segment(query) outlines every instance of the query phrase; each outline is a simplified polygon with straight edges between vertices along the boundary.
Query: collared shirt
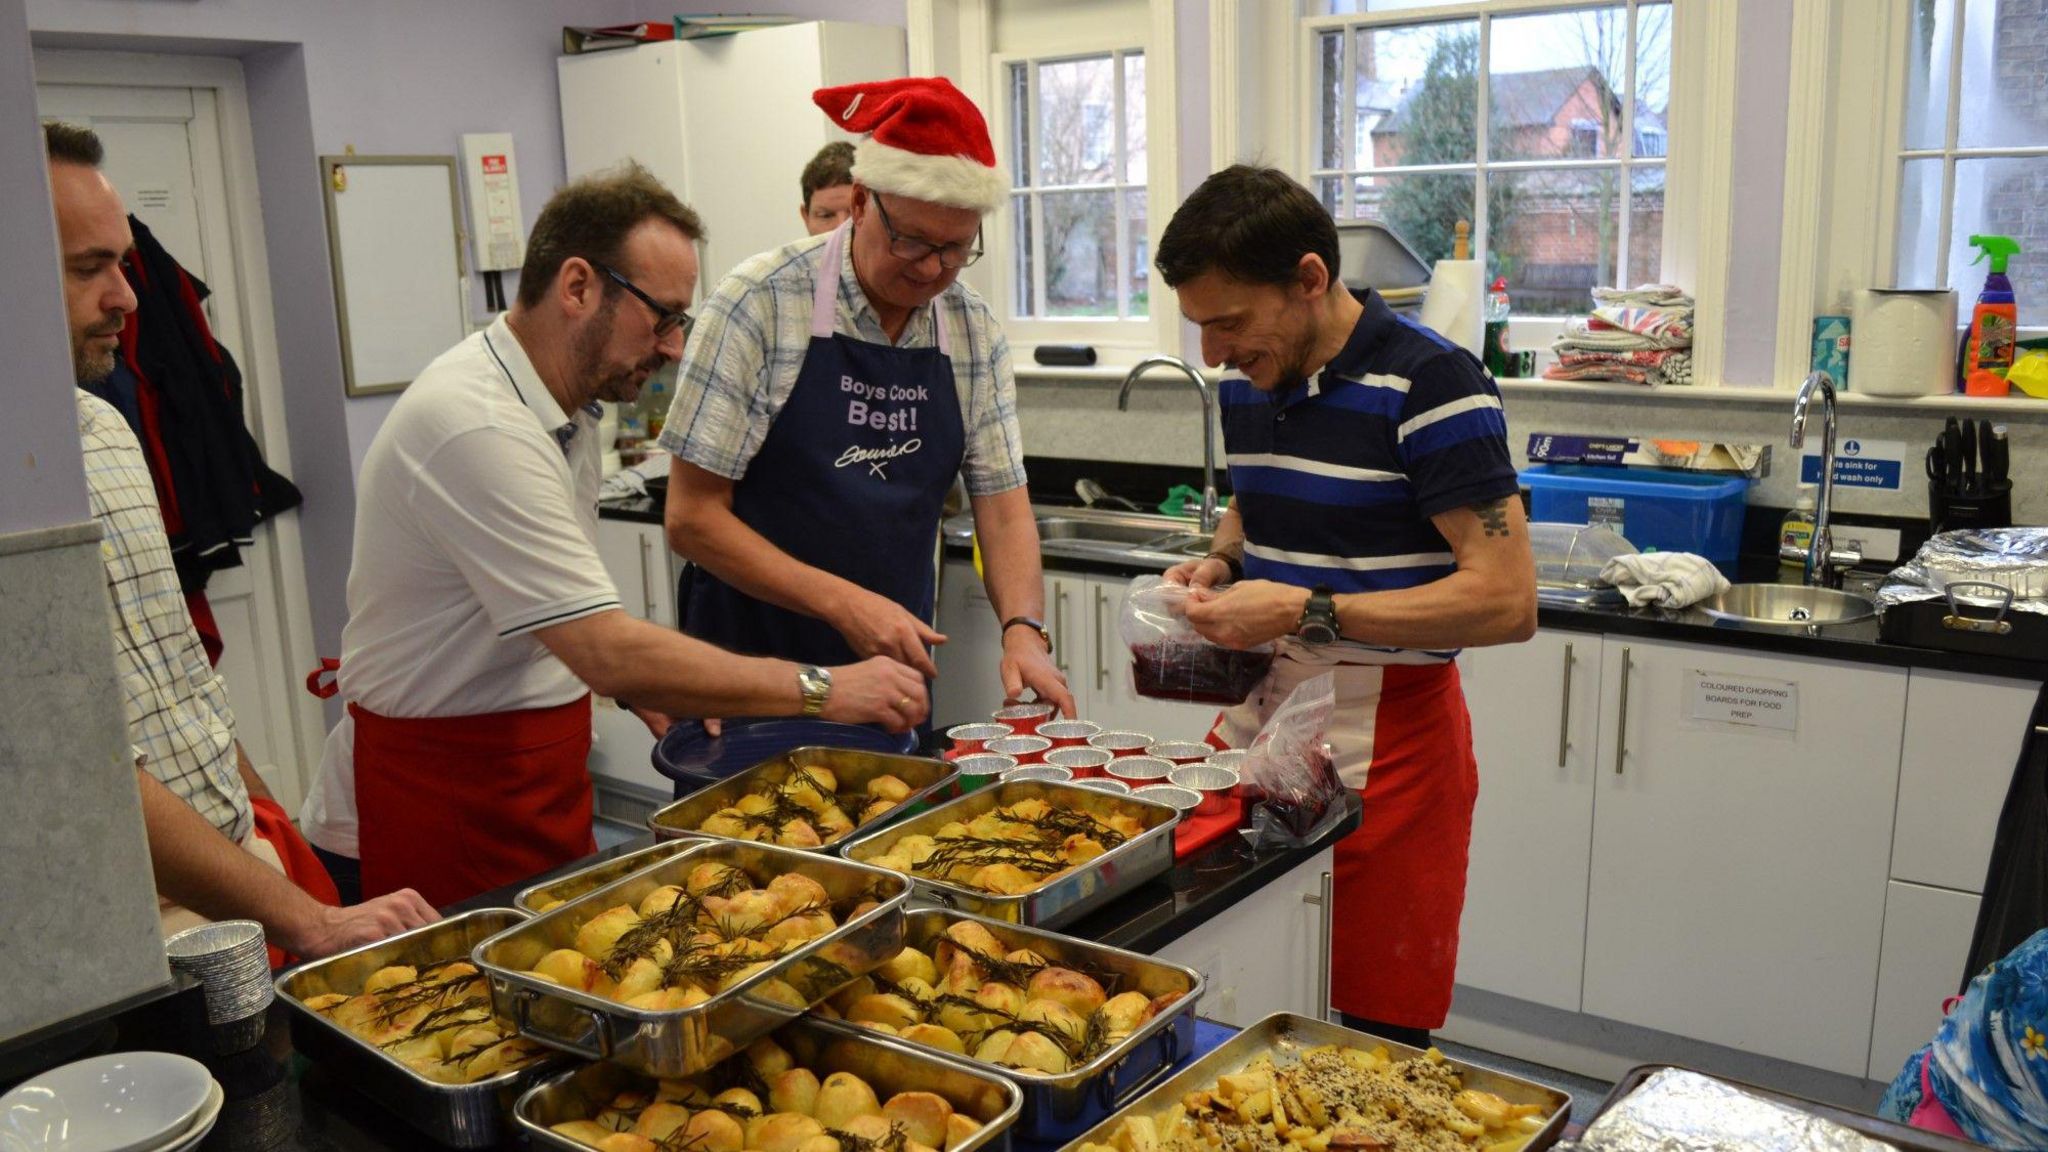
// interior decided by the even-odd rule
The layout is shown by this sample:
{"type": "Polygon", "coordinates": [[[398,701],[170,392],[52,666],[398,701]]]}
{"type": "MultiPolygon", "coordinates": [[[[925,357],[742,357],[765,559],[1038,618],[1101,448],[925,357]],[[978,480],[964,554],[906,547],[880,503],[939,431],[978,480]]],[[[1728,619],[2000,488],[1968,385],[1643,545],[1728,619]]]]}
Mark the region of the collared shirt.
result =
{"type": "MultiPolygon", "coordinates": [[[[730,480],[740,480],[794,387],[809,342],[814,290],[828,236],[822,234],[746,260],[722,281],[697,317],[680,370],[675,395],[659,445],[671,454],[730,480]]],[[[991,495],[1025,485],[1023,454],[1015,408],[1015,382],[1007,343],[985,301],[958,280],[937,297],[938,322],[947,324],[956,389],[966,432],[962,473],[971,496],[991,495]]],[[[890,342],[854,273],[850,236],[840,263],[834,332],[874,343],[890,342]]],[[[915,310],[896,345],[900,347],[933,347],[937,340],[932,308],[915,310]]]]}
{"type": "MultiPolygon", "coordinates": [[[[358,477],[356,525],[339,685],[344,698],[381,715],[399,718],[474,715],[561,705],[587,692],[587,687],[533,635],[534,631],[619,607],[618,595],[596,552],[596,500],[601,477],[596,416],[586,409],[564,414],[502,316],[434,360],[406,390],[376,435],[358,477]]],[[[301,813],[310,840],[329,851],[356,854],[351,720],[344,718],[328,739],[320,780],[301,813]]]]}
{"type": "MultiPolygon", "coordinates": [[[[1431,516],[1518,494],[1498,387],[1473,357],[1436,333],[1394,315],[1377,294],[1367,294],[1360,317],[1342,350],[1319,373],[1288,391],[1268,396],[1241,377],[1224,379],[1220,389],[1224,437],[1234,500],[1245,527],[1245,576],[1346,593],[1409,588],[1441,579],[1455,570],[1455,557],[1431,516]]],[[[1323,657],[1358,663],[1440,663],[1457,653],[1412,651],[1341,641],[1318,650],[1323,657]]]]}
{"type": "Polygon", "coordinates": [[[115,660],[132,754],[146,757],[145,769],[231,840],[240,843],[251,831],[253,816],[235,752],[234,719],[224,681],[209,661],[193,624],[177,577],[155,489],[142,449],[120,413],[103,401],[79,390],[76,397],[90,507],[102,530],[100,547],[112,615],[115,660]]]}

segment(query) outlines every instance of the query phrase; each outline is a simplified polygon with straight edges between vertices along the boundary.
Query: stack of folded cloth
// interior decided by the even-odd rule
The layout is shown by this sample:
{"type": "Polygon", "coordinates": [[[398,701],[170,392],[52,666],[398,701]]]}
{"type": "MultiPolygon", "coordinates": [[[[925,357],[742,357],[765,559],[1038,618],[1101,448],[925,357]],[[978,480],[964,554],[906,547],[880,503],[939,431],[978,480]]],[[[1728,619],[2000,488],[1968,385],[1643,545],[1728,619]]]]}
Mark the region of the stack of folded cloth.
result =
{"type": "Polygon", "coordinates": [[[1552,380],[1590,380],[1679,385],[1692,383],[1692,333],[1694,301],[1689,295],[1670,285],[1649,285],[1630,290],[1593,288],[1595,306],[1589,316],[1572,318],[1552,346],[1558,360],[1544,375],[1552,380]]]}

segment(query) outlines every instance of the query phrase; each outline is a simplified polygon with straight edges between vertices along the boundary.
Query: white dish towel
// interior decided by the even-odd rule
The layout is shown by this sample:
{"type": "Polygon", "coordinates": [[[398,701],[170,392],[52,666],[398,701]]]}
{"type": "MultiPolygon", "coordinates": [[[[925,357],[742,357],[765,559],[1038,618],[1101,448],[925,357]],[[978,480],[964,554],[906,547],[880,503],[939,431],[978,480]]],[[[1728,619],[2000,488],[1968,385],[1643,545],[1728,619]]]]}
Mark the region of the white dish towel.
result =
{"type": "Polygon", "coordinates": [[[1696,554],[1673,552],[1654,552],[1618,556],[1608,561],[1599,574],[1600,581],[1618,588],[1632,606],[1688,607],[1730,588],[1730,583],[1708,560],[1696,554]]]}

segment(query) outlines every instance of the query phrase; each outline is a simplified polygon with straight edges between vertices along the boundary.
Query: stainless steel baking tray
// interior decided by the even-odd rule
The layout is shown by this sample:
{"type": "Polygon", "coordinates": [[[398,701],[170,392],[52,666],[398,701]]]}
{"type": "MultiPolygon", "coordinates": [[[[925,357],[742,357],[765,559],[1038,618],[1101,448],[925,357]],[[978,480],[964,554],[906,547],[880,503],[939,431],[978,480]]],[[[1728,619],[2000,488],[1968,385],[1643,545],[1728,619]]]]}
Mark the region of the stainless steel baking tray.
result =
{"type": "Polygon", "coordinates": [[[489,976],[495,1007],[527,1036],[589,1059],[610,1059],[648,1075],[675,1077],[702,1070],[776,1029],[897,952],[902,943],[903,909],[911,889],[907,876],[814,853],[736,841],[705,839],[667,859],[496,934],[475,947],[471,958],[489,976]],[[870,898],[880,905],[841,924],[840,928],[781,957],[768,968],[689,1009],[645,1011],[532,976],[528,971],[550,950],[572,947],[576,931],[595,913],[625,902],[636,906],[659,886],[682,883],[692,869],[709,861],[736,867],[762,887],[779,875],[796,872],[820,882],[839,912],[870,898]],[[785,982],[805,1003],[798,1005],[769,998],[770,985],[785,982]]]}
{"type": "MultiPolygon", "coordinates": [[[[1007,950],[1030,949],[1058,965],[1082,971],[1100,980],[1111,995],[1136,990],[1151,998],[1171,994],[1177,996],[1171,1007],[1087,1063],[1060,1075],[1034,1075],[956,1055],[946,1056],[1015,1081],[1024,1094],[1018,1134],[1035,1142],[1061,1141],[1094,1124],[1139,1095],[1171,1069],[1183,1053],[1193,1051],[1196,1009],[1204,984],[1199,972],[1142,955],[1042,930],[942,909],[918,908],[906,913],[906,945],[929,953],[950,924],[969,920],[983,925],[1007,950]]],[[[827,1027],[867,1035],[877,1035],[856,1023],[828,1019],[827,1027]]],[[[937,1053],[932,1049],[898,1038],[896,1042],[937,1053]]]]}
{"type": "Polygon", "coordinates": [[[512,909],[483,909],[463,914],[290,970],[276,979],[277,996],[289,1007],[293,1047],[313,1061],[331,1065],[355,1087],[437,1141],[460,1149],[495,1145],[506,1128],[503,1118],[525,1087],[559,1070],[565,1062],[560,1056],[467,1085],[447,1085],[430,1080],[305,1004],[307,998],[330,993],[357,994],[374,971],[393,964],[420,966],[465,958],[477,943],[526,919],[526,914],[512,909]]]}
{"type": "MultiPolygon", "coordinates": [[[[1117,1124],[1127,1115],[1159,1116],[1189,1092],[1213,1088],[1219,1076],[1242,1071],[1260,1056],[1271,1055],[1279,1066],[1293,1062],[1302,1050],[1335,1043],[1368,1050],[1383,1045],[1396,1060],[1423,1056],[1423,1050],[1293,1013],[1276,1013],[1258,1021],[1155,1086],[1115,1114],[1076,1137],[1071,1146],[1083,1143],[1109,1144],[1117,1124]]],[[[1537,1104],[1545,1108],[1546,1124],[1524,1144],[1524,1152],[1538,1152],[1556,1143],[1569,1120],[1571,1100],[1569,1094],[1501,1072],[1455,1060],[1447,1060],[1467,1088],[1493,1093],[1514,1104],[1537,1104]]]]}
{"type": "Polygon", "coordinates": [[[605,860],[571,873],[530,886],[515,895],[513,903],[519,909],[530,914],[545,910],[537,905],[542,898],[550,901],[550,908],[555,903],[563,903],[608,884],[643,868],[649,867],[682,851],[701,837],[668,840],[605,860]]]}
{"type": "Polygon", "coordinates": [[[828,747],[803,747],[754,765],[718,783],[700,789],[656,811],[648,820],[649,829],[661,840],[690,836],[715,836],[699,830],[705,819],[765,785],[780,785],[798,769],[813,766],[829,769],[843,788],[865,788],[869,781],[882,775],[895,775],[913,790],[907,798],[861,828],[808,851],[837,853],[837,847],[864,829],[877,828],[905,814],[950,786],[957,776],[951,765],[941,760],[828,747]]]}
{"type": "Polygon", "coordinates": [[[914,817],[880,829],[858,831],[841,844],[840,854],[850,861],[863,862],[885,853],[902,835],[933,834],[948,822],[968,821],[991,810],[1034,797],[1062,807],[1104,814],[1121,813],[1137,817],[1146,830],[1079,868],[1020,895],[1001,895],[921,876],[914,877],[917,900],[1012,923],[1051,928],[1070,923],[1121,894],[1171,870],[1173,863],[1173,830],[1181,815],[1166,805],[1067,784],[1043,781],[1005,781],[967,794],[914,817]]]}
{"type": "MultiPolygon", "coordinates": [[[[981,1132],[949,1152],[1011,1152],[1010,1131],[1023,1099],[1016,1085],[983,1070],[928,1055],[927,1051],[874,1033],[850,1035],[803,1018],[773,1033],[775,1040],[821,1079],[833,1072],[846,1071],[867,1080],[882,1100],[902,1091],[929,1091],[946,1099],[953,1108],[982,1122],[981,1132]]],[[[514,1108],[515,1121],[532,1145],[574,1152],[590,1152],[587,1146],[551,1131],[552,1124],[592,1117],[622,1090],[647,1090],[649,1079],[611,1062],[589,1064],[528,1089],[514,1108]]]]}

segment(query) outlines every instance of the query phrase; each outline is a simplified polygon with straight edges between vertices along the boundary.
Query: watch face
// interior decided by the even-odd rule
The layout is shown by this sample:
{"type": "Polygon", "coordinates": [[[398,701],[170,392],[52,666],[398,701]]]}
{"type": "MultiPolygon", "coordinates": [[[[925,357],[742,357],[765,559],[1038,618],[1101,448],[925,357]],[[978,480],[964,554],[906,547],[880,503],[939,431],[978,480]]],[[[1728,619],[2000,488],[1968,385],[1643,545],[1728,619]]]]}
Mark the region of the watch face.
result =
{"type": "Polygon", "coordinates": [[[1311,644],[1327,644],[1337,639],[1335,629],[1321,621],[1312,621],[1302,625],[1298,632],[1299,638],[1311,644]]]}

